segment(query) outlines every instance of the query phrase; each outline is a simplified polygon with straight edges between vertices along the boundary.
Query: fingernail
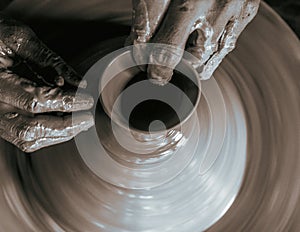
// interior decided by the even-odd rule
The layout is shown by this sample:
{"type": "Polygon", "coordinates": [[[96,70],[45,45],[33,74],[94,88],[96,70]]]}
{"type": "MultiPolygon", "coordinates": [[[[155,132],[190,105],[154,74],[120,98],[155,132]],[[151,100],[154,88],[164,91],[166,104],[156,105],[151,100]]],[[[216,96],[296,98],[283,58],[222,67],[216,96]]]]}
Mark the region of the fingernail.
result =
{"type": "Polygon", "coordinates": [[[173,73],[173,69],[164,66],[156,65],[148,65],[148,77],[150,81],[154,84],[160,85],[161,86],[165,85],[171,80],[173,73]]]}
{"type": "Polygon", "coordinates": [[[74,113],[72,116],[72,122],[73,128],[77,128],[81,131],[85,131],[92,127],[95,124],[93,114],[89,112],[82,112],[78,113],[74,113]]]}

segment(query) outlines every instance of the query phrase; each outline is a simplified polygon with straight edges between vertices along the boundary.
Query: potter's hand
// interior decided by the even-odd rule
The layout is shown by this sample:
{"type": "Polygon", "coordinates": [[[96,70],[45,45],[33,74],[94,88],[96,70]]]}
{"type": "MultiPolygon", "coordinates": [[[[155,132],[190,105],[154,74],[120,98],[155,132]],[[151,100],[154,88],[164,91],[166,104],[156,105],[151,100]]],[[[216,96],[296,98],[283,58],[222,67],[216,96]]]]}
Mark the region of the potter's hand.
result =
{"type": "Polygon", "coordinates": [[[44,147],[67,141],[72,138],[81,131],[86,130],[93,125],[93,117],[88,113],[82,113],[78,112],[74,117],[68,116],[60,117],[52,115],[35,115],[38,113],[55,112],[53,111],[68,112],[86,110],[92,107],[93,103],[93,98],[84,93],[75,96],[76,90],[63,91],[60,87],[66,82],[74,86],[85,86],[87,83],[82,83],[76,73],[58,56],[47,48],[36,36],[32,30],[20,23],[0,15],[0,101],[2,102],[0,106],[0,136],[4,139],[12,143],[24,151],[28,152],[32,152],[44,147]],[[17,58],[22,61],[36,65],[35,67],[49,67],[56,71],[58,77],[54,78],[52,86],[44,84],[40,85],[33,81],[19,76],[11,71],[17,58]],[[17,111],[7,111],[8,105],[17,111]]]}
{"type": "MultiPolygon", "coordinates": [[[[158,65],[148,65],[148,76],[156,83],[161,85],[169,81],[173,73],[173,69],[178,64],[182,57],[184,48],[194,55],[193,64],[200,72],[201,78],[206,79],[210,78],[214,71],[229,52],[233,50],[237,39],[248,23],[253,19],[257,12],[260,0],[133,0],[133,22],[131,34],[127,42],[134,44],[141,44],[149,42],[172,45],[172,47],[156,45],[149,54],[150,63],[158,65]],[[168,66],[168,68],[162,66],[168,66]]],[[[138,46],[139,49],[134,49],[134,57],[137,63],[146,62],[143,53],[143,47],[138,46]]]]}

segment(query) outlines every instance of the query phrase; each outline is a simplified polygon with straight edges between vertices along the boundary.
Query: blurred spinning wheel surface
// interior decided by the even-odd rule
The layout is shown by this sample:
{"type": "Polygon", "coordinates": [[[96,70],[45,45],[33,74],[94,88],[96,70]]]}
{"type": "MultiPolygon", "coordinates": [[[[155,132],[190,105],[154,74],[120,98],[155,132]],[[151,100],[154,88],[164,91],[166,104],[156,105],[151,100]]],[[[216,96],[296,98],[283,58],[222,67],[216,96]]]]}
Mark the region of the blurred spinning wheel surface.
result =
{"type": "MultiPolygon", "coordinates": [[[[236,167],[234,162],[230,165],[225,158],[223,164],[233,170],[239,168],[243,170],[236,179],[236,185],[225,185],[218,177],[218,172],[212,172],[207,185],[224,190],[213,194],[219,202],[223,199],[221,194],[233,186],[238,186],[238,194],[233,197],[223,213],[215,216],[205,224],[210,228],[195,223],[198,219],[191,214],[186,227],[180,225],[168,204],[170,195],[159,196],[164,190],[158,191],[157,195],[146,191],[122,189],[105,182],[91,172],[79,155],[74,141],[45,149],[30,155],[24,154],[3,140],[0,141],[0,201],[1,231],[178,231],[194,231],[206,229],[212,231],[300,231],[300,225],[300,108],[300,83],[299,79],[300,67],[300,51],[299,40],[282,20],[267,5],[263,3],[257,16],[240,37],[236,49],[223,62],[214,76],[223,96],[228,116],[227,127],[230,132],[225,139],[229,147],[234,147],[238,141],[237,132],[242,128],[246,128],[246,154],[245,167],[236,167]],[[149,204],[154,215],[147,216],[161,219],[153,222],[151,227],[146,227],[148,218],[144,214],[149,204]],[[161,199],[150,204],[153,196],[161,199]],[[164,228],[160,226],[166,218],[164,228]]],[[[109,43],[94,44],[89,52],[83,51],[77,64],[78,69],[86,70],[104,55],[122,46],[123,40],[113,37],[126,35],[121,31],[114,33],[109,43]]],[[[181,199],[184,213],[185,206],[197,208],[197,201],[192,201],[193,206],[189,204],[190,199],[181,199]]],[[[203,210],[202,214],[218,205],[212,201],[203,210]]],[[[178,215],[182,209],[173,209],[178,215]]],[[[126,25],[125,18],[118,21],[126,25]]],[[[242,157],[243,153],[236,153],[236,157],[242,157]]],[[[187,189],[190,185],[182,183],[187,189]]],[[[227,153],[220,157],[229,157],[227,153]]],[[[229,174],[234,172],[227,169],[229,174]]],[[[238,164],[243,165],[242,161],[238,164]]]]}

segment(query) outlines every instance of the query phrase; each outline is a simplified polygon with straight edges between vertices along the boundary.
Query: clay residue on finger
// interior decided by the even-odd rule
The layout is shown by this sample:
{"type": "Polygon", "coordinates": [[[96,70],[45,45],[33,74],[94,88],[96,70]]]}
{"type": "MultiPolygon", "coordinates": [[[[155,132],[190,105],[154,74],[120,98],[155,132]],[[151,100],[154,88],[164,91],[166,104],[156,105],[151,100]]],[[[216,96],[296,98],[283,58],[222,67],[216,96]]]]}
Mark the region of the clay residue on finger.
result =
{"type": "Polygon", "coordinates": [[[93,106],[94,102],[93,98],[89,95],[85,93],[81,93],[65,92],[59,88],[39,87],[34,90],[34,96],[31,102],[28,106],[30,111],[34,113],[53,112],[53,111],[66,112],[70,112],[90,109],[93,106]]]}
{"type": "Polygon", "coordinates": [[[141,1],[134,1],[133,14],[133,21],[132,34],[135,36],[134,41],[144,43],[148,41],[151,36],[150,20],[149,15],[149,14],[146,2],[143,0],[139,0],[141,1]]]}
{"type": "Polygon", "coordinates": [[[238,38],[241,33],[247,25],[254,17],[256,15],[259,4],[259,0],[255,0],[253,1],[219,1],[215,3],[213,8],[209,12],[207,16],[200,18],[193,29],[198,28],[198,39],[195,39],[193,46],[189,48],[189,51],[196,55],[199,59],[197,68],[200,73],[202,79],[209,79],[226,55],[234,49],[238,38]],[[227,24],[223,25],[224,20],[227,24]]]}
{"type": "Polygon", "coordinates": [[[11,49],[5,45],[3,41],[0,40],[0,68],[7,68],[12,66],[13,64],[13,59],[11,58],[13,55],[13,53],[11,49]]]}
{"type": "Polygon", "coordinates": [[[188,51],[192,53],[198,58],[197,62],[192,65],[199,67],[197,66],[203,65],[203,64],[215,50],[217,46],[217,44],[212,41],[212,40],[214,33],[213,27],[210,24],[205,16],[202,16],[198,18],[198,19],[194,24],[191,31],[197,33],[193,41],[192,42],[192,46],[188,48],[188,51]]]}
{"type": "Polygon", "coordinates": [[[90,109],[94,105],[94,101],[92,97],[86,93],[80,92],[76,93],[71,91],[67,92],[57,87],[53,88],[48,86],[37,86],[35,83],[24,78],[22,78],[8,71],[0,72],[0,97],[2,101],[15,107],[26,111],[30,113],[39,113],[59,111],[64,112],[70,112],[75,111],[86,110],[90,109]]]}

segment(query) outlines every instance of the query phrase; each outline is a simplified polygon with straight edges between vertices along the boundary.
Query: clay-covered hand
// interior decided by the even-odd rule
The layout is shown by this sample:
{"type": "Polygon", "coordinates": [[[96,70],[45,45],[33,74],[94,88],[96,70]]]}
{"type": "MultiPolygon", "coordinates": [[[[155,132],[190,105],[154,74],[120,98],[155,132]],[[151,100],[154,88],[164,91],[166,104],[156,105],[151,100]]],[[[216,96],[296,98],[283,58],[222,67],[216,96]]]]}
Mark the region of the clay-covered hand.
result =
{"type": "Polygon", "coordinates": [[[76,87],[85,87],[86,83],[81,81],[80,78],[71,67],[66,64],[60,57],[50,50],[41,42],[30,28],[16,21],[0,15],[0,124],[0,137],[12,143],[25,152],[32,152],[44,147],[67,141],[71,139],[80,132],[86,130],[92,126],[94,121],[92,115],[89,113],[79,111],[90,109],[93,105],[93,98],[84,92],[76,95],[76,87]],[[55,74],[51,84],[42,83],[22,77],[13,72],[14,68],[16,62],[24,62],[30,64],[36,68],[52,68],[55,74]],[[59,117],[55,114],[49,115],[45,114],[37,115],[36,114],[52,112],[73,112],[78,111],[74,116],[68,115],[59,117]],[[62,87],[66,82],[74,86],[74,90],[63,90],[62,87]]]}
{"type": "Polygon", "coordinates": [[[134,50],[134,57],[138,64],[150,62],[147,69],[149,78],[156,83],[162,85],[169,81],[173,73],[173,68],[180,62],[185,48],[189,52],[193,55],[192,62],[199,72],[202,79],[209,79],[222,60],[228,53],[234,49],[237,39],[248,23],[253,19],[257,12],[259,6],[260,0],[133,0],[133,20],[131,33],[126,44],[138,44],[134,50]],[[149,53],[143,45],[148,42],[157,43],[149,53]],[[160,44],[166,44],[171,46],[165,46],[160,44]],[[144,54],[148,54],[147,58],[144,54]]]}

